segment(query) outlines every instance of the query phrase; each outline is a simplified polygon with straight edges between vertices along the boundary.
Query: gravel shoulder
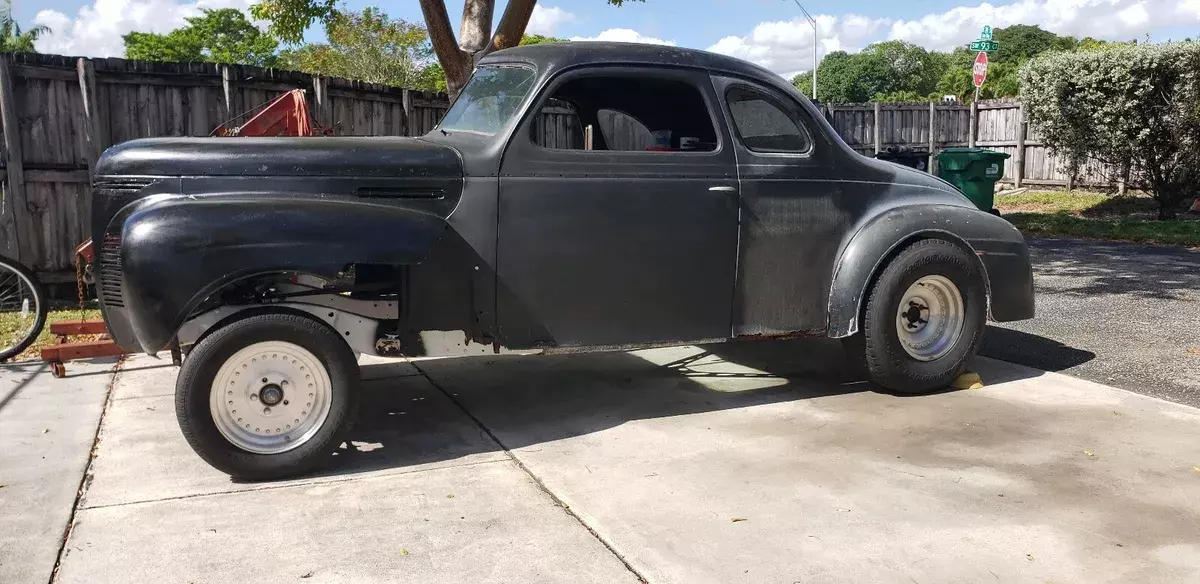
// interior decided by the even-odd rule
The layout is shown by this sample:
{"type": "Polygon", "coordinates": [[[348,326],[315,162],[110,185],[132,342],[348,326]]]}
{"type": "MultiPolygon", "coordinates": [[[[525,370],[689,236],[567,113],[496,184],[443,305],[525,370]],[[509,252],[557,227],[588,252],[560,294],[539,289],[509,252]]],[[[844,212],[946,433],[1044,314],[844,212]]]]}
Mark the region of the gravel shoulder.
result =
{"type": "Polygon", "coordinates": [[[1037,300],[1037,318],[1027,321],[990,325],[981,352],[985,356],[1070,375],[1193,406],[1200,406],[1200,251],[1173,247],[1085,240],[1029,238],[1037,300]]]}

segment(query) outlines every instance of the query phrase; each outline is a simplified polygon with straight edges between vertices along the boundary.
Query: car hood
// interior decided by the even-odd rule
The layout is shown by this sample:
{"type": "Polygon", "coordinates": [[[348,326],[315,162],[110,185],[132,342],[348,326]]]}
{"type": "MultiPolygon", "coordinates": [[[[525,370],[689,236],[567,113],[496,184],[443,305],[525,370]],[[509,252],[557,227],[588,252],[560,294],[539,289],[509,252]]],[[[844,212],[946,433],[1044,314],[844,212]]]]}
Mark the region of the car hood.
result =
{"type": "Polygon", "coordinates": [[[109,148],[98,161],[96,173],[98,177],[149,176],[254,176],[420,178],[447,178],[464,176],[461,158],[453,148],[417,138],[397,137],[317,137],[253,138],[232,137],[228,138],[158,138],[133,140],[109,148]]]}
{"type": "Polygon", "coordinates": [[[893,162],[881,160],[866,156],[861,157],[865,166],[873,170],[872,176],[882,182],[915,186],[942,191],[953,195],[952,200],[962,206],[974,207],[973,203],[952,184],[932,174],[893,162]]]}

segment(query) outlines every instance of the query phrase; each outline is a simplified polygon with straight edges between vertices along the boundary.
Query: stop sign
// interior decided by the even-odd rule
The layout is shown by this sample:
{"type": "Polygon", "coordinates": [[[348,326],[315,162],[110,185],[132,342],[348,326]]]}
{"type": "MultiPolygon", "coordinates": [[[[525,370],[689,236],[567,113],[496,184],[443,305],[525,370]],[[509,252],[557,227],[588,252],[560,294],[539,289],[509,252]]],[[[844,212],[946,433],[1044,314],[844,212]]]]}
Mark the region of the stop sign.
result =
{"type": "Polygon", "coordinates": [[[973,85],[978,88],[982,86],[987,76],[988,62],[989,64],[988,57],[986,52],[981,51],[978,54],[974,62],[972,70],[973,74],[973,85]]]}

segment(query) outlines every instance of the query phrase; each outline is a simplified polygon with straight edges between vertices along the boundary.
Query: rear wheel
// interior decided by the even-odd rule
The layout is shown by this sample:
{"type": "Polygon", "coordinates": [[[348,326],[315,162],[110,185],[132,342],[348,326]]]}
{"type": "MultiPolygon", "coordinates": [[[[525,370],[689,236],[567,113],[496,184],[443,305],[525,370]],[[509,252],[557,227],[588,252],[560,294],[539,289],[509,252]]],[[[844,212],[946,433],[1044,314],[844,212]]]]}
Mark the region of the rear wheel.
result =
{"type": "Polygon", "coordinates": [[[264,314],[236,321],[206,336],[189,354],[178,377],[176,392],[176,414],[182,432],[192,449],[212,466],[235,477],[253,480],[278,479],[302,473],[324,462],[339,445],[352,420],[360,380],[355,356],[343,340],[324,324],[304,316],[289,314],[264,314]]]}
{"type": "Polygon", "coordinates": [[[879,276],[869,294],[863,316],[862,332],[846,344],[848,351],[861,350],[863,367],[870,379],[886,388],[902,393],[919,393],[945,388],[962,373],[978,349],[986,322],[986,292],[982,274],[975,260],[960,247],[942,240],[922,240],[901,251],[879,276]]]}

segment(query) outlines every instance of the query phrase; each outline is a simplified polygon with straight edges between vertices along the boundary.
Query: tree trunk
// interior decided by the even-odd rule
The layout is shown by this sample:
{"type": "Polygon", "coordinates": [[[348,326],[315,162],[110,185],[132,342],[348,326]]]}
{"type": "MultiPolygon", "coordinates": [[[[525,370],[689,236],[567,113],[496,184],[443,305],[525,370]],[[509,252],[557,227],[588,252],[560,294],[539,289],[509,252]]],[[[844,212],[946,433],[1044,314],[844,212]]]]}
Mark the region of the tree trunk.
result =
{"type": "Polygon", "coordinates": [[[1151,185],[1153,197],[1159,203],[1159,207],[1157,217],[1160,220],[1172,220],[1177,218],[1178,209],[1184,198],[1184,189],[1171,186],[1161,186],[1151,185]]]}
{"type": "MultiPolygon", "coordinates": [[[[473,55],[460,47],[453,34],[444,0],[419,0],[432,45],[446,76],[448,90],[452,99],[457,96],[470,77],[474,64],[473,55]]],[[[476,3],[484,3],[494,6],[494,0],[475,0],[476,3]]],[[[490,30],[490,16],[492,11],[489,7],[486,11],[488,18],[487,30],[490,30]]],[[[463,9],[465,17],[472,2],[468,2],[468,8],[463,9]]],[[[476,18],[483,15],[479,13],[476,18]]],[[[476,23],[475,28],[480,28],[476,23]]]]}
{"type": "Polygon", "coordinates": [[[465,0],[461,30],[462,36],[461,41],[455,41],[444,0],[419,0],[433,47],[446,75],[448,91],[453,100],[469,80],[477,60],[493,51],[518,46],[523,36],[538,0],[509,0],[495,35],[491,34],[495,0],[465,0]]]}

